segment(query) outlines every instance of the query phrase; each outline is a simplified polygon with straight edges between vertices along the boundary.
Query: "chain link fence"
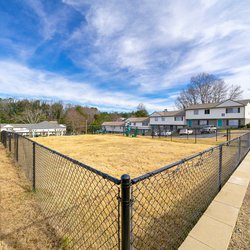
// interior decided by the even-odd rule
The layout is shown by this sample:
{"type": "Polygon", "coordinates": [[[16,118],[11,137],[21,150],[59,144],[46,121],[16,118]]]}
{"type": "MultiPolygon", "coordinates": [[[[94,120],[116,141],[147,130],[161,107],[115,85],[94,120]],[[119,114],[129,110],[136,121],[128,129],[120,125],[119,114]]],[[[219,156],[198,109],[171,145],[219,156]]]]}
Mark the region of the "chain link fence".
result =
{"type": "Polygon", "coordinates": [[[195,155],[131,180],[128,175],[123,175],[121,179],[117,179],[26,138],[17,134],[3,131],[1,135],[1,141],[18,165],[22,168],[34,191],[41,207],[41,211],[67,247],[71,249],[177,249],[181,244],[216,195],[232,174],[249,150],[250,146],[250,132],[195,155]]]}

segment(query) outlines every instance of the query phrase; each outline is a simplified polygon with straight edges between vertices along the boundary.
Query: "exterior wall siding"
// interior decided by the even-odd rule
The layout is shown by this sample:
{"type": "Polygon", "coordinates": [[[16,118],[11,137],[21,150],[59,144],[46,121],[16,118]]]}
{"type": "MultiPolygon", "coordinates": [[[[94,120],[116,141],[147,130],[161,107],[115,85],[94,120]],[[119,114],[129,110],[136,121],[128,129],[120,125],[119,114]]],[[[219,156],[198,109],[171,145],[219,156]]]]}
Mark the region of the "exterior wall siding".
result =
{"type": "MultiPolygon", "coordinates": [[[[250,105],[249,103],[246,107],[245,105],[245,119],[249,121],[250,119],[250,105]]],[[[246,124],[248,124],[247,122],[246,124]]]]}
{"type": "Polygon", "coordinates": [[[104,128],[102,129],[106,129],[107,132],[122,133],[123,133],[123,128],[124,130],[123,126],[110,126],[106,125],[102,127],[104,128]]]}
{"type": "Polygon", "coordinates": [[[175,121],[175,118],[173,117],[166,117],[160,116],[158,117],[150,117],[150,125],[179,125],[183,126],[186,125],[186,120],[184,116],[182,121],[175,121]],[[156,122],[155,118],[159,118],[158,119],[156,122]],[[162,119],[163,117],[164,119],[164,120],[162,119]]]}
{"type": "Polygon", "coordinates": [[[211,108],[210,110],[210,114],[205,114],[205,109],[198,109],[198,114],[196,115],[194,114],[194,110],[186,110],[186,119],[198,119],[202,120],[215,119],[244,119],[245,117],[245,107],[240,107],[240,113],[226,113],[226,108],[211,108]]]}

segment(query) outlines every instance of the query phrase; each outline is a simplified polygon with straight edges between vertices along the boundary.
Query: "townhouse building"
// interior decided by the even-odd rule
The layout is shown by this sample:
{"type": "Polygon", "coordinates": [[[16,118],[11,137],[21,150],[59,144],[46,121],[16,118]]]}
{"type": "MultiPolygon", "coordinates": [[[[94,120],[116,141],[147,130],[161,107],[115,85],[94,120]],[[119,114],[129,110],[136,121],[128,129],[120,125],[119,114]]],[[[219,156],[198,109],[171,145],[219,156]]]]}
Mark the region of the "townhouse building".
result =
{"type": "Polygon", "coordinates": [[[125,123],[125,121],[111,121],[109,122],[103,122],[102,125],[102,130],[106,131],[108,133],[124,133],[125,123]]]}
{"type": "Polygon", "coordinates": [[[66,133],[66,126],[62,124],[58,124],[57,122],[50,121],[43,121],[43,122],[32,124],[0,124],[0,131],[4,131],[15,132],[24,136],[41,136],[60,135],[65,135],[66,133]]]}
{"type": "Polygon", "coordinates": [[[159,112],[155,112],[150,115],[150,127],[151,125],[152,129],[155,129],[163,131],[170,130],[170,131],[177,130],[182,128],[186,126],[185,112],[184,110],[170,111],[164,110],[166,111],[159,112]]]}
{"type": "Polygon", "coordinates": [[[149,117],[131,117],[123,121],[116,121],[106,122],[102,123],[102,129],[109,133],[124,133],[126,129],[126,126],[129,125],[132,131],[137,130],[138,135],[139,134],[143,134],[148,133],[150,129],[149,122],[149,117]]]}
{"type": "Polygon", "coordinates": [[[214,103],[202,104],[192,105],[185,109],[185,113],[187,126],[192,128],[205,126],[206,125],[213,125],[217,127],[217,128],[236,127],[250,123],[250,99],[246,100],[242,100],[236,101],[232,100],[228,100],[218,103],[214,103]]]}
{"type": "Polygon", "coordinates": [[[126,124],[129,123],[132,130],[134,130],[136,129],[138,134],[140,134],[144,135],[149,133],[151,129],[149,123],[149,117],[129,117],[125,122],[126,124]]]}

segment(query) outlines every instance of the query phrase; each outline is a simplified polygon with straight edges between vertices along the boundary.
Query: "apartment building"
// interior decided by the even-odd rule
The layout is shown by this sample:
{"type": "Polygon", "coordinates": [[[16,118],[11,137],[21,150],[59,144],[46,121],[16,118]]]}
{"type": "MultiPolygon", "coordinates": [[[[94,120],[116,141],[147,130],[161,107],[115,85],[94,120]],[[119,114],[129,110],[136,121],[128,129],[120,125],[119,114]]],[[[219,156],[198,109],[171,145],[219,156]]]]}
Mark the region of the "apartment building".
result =
{"type": "Polygon", "coordinates": [[[207,125],[213,125],[219,128],[234,127],[238,127],[241,125],[245,125],[250,123],[250,99],[246,100],[238,100],[240,101],[227,100],[219,103],[215,103],[203,104],[192,105],[185,110],[185,114],[187,126],[192,128],[197,127],[201,127],[207,125]]]}
{"type": "Polygon", "coordinates": [[[155,112],[150,115],[150,126],[153,128],[157,128],[161,130],[171,130],[171,131],[183,128],[186,125],[185,112],[184,110],[170,111],[164,110],[166,111],[159,112],[155,112]]]}

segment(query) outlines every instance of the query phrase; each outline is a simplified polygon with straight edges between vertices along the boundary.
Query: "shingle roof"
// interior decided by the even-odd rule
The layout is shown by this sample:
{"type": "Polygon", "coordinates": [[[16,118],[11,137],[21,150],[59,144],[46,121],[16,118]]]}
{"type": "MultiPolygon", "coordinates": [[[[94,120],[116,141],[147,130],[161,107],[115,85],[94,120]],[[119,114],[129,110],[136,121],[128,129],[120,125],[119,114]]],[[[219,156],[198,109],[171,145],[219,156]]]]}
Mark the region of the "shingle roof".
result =
{"type": "Polygon", "coordinates": [[[213,108],[220,104],[221,103],[206,103],[202,104],[195,104],[190,106],[186,108],[186,110],[195,109],[211,108],[213,108]]]}
{"type": "Polygon", "coordinates": [[[250,103],[250,99],[246,99],[238,101],[240,103],[244,105],[248,105],[246,104],[250,103]]]}
{"type": "Polygon", "coordinates": [[[149,117],[131,117],[127,119],[127,121],[134,122],[143,122],[149,119],[149,117]]]}
{"type": "Polygon", "coordinates": [[[125,122],[119,121],[113,121],[109,122],[104,122],[103,121],[102,126],[124,126],[125,124],[125,122]]]}
{"type": "MultiPolygon", "coordinates": [[[[186,108],[186,110],[200,109],[209,108],[215,108],[219,105],[225,102],[226,101],[228,100],[223,101],[218,103],[210,103],[198,104],[192,105],[186,108]]],[[[245,106],[246,105],[249,103],[250,103],[250,99],[247,99],[243,100],[231,100],[245,106]]]]}
{"type": "Polygon", "coordinates": [[[53,129],[66,128],[66,126],[61,124],[53,123],[47,121],[43,121],[45,122],[41,122],[36,124],[0,124],[1,127],[8,125],[10,125],[14,128],[18,128],[35,129],[53,129]]]}
{"type": "Polygon", "coordinates": [[[158,116],[170,117],[175,116],[184,116],[185,114],[186,113],[182,110],[179,110],[175,111],[170,111],[154,112],[151,116],[151,117],[158,116]]]}

